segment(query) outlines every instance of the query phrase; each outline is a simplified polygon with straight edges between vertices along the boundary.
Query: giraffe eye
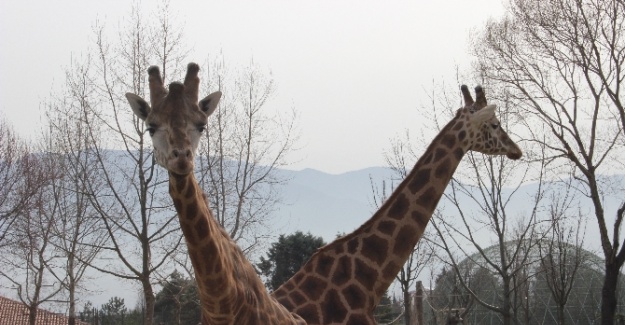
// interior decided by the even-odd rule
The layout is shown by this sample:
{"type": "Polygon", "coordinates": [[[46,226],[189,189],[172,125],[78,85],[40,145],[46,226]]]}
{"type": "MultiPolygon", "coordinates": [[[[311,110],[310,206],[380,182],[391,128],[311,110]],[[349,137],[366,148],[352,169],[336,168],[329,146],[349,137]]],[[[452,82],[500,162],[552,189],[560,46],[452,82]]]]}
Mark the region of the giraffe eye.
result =
{"type": "Polygon", "coordinates": [[[197,128],[198,132],[202,133],[202,132],[206,130],[206,125],[199,125],[197,128]]]}
{"type": "Polygon", "coordinates": [[[491,124],[491,126],[493,129],[497,129],[499,126],[499,124],[497,123],[495,124],[491,124]]]}
{"type": "Polygon", "coordinates": [[[150,136],[153,136],[156,131],[156,128],[158,128],[154,125],[148,125],[147,130],[146,128],[146,132],[148,132],[150,136]]]}

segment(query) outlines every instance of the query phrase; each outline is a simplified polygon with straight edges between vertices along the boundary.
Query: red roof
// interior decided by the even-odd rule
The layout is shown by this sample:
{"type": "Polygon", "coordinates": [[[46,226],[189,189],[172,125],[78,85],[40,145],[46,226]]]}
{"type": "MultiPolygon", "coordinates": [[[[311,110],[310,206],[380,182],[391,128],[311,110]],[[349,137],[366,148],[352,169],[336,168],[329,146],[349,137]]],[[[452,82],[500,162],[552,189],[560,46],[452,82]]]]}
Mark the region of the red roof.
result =
{"type": "MultiPolygon", "coordinates": [[[[29,310],[25,305],[20,302],[16,301],[0,296],[0,325],[28,325],[29,310]]],[[[38,309],[35,325],[68,325],[68,316],[50,312],[42,309],[38,309]]],[[[76,325],[89,325],[88,323],[82,322],[77,319],[76,321],[76,325]]]]}

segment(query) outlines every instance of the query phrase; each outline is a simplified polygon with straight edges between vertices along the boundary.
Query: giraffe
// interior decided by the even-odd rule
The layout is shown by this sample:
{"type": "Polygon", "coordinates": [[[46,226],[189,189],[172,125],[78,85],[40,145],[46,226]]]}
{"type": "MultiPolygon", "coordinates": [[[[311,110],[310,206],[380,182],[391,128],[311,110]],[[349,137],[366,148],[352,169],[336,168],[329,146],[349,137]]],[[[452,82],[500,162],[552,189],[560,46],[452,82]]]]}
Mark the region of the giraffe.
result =
{"type": "Polygon", "coordinates": [[[455,117],[441,130],[411,171],[374,215],[356,230],[319,249],[296,274],[272,293],[288,309],[300,315],[309,324],[337,324],[360,325],[375,324],[373,310],[404,264],[423,233],[445,189],[462,158],[470,150],[491,155],[504,155],[515,160],[522,156],[522,152],[501,127],[495,115],[496,105],[488,105],[482,87],[475,87],[476,102],[465,84],[461,88],[466,105],[458,110],[455,117]]]}
{"type": "Polygon", "coordinates": [[[184,83],[172,82],[166,91],[158,66],[148,68],[150,96],[150,104],[135,94],[127,93],[126,96],[135,115],[144,121],[154,146],[154,153],[157,163],[168,171],[169,179],[169,192],[173,200],[194,270],[200,297],[203,324],[306,324],[299,316],[290,312],[273,298],[266,289],[251,264],[244,256],[242,251],[213,217],[206,196],[200,187],[193,173],[194,165],[194,154],[197,148],[201,133],[206,129],[208,117],[216,108],[221,96],[221,92],[214,92],[198,102],[199,80],[198,74],[199,66],[189,62],[184,83]]]}

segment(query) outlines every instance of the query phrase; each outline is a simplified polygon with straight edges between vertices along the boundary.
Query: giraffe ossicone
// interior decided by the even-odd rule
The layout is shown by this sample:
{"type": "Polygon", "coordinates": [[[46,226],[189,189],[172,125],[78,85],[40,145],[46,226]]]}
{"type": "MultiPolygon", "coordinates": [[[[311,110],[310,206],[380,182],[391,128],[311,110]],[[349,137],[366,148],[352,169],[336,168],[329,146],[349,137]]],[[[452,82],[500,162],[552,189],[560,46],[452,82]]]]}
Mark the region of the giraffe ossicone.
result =
{"type": "Polygon", "coordinates": [[[169,192],[173,200],[194,270],[200,298],[203,324],[276,324],[305,324],[301,317],[290,312],[270,295],[251,264],[245,257],[241,250],[214,218],[208,206],[208,202],[193,173],[195,153],[199,143],[201,133],[206,129],[208,118],[215,110],[221,97],[221,92],[215,92],[198,101],[199,86],[198,65],[194,63],[189,63],[184,83],[174,82],[166,90],[158,67],[154,66],[148,68],[150,96],[150,104],[139,96],[128,92],[126,96],[135,115],[144,121],[153,143],[156,162],[167,170],[169,175],[169,192]]]}
{"type": "Polygon", "coordinates": [[[476,97],[475,102],[465,84],[461,88],[466,105],[458,110],[455,117],[440,131],[411,171],[372,217],[356,230],[319,249],[303,267],[290,279],[272,293],[285,307],[301,316],[309,325],[320,324],[376,325],[373,315],[374,309],[408,258],[424,231],[448,183],[465,153],[471,150],[491,155],[505,155],[511,159],[520,159],[522,152],[501,127],[495,113],[496,105],[488,105],[482,87],[475,87],[476,97]]]}

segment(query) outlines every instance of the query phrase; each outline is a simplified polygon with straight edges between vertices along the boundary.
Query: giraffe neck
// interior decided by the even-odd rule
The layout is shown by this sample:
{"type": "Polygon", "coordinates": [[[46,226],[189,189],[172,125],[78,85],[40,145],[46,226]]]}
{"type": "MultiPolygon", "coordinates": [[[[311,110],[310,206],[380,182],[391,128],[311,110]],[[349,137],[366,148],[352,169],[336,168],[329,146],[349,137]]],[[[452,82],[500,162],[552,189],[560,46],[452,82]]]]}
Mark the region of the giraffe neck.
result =
{"type": "Polygon", "coordinates": [[[290,310],[296,312],[310,324],[339,323],[353,322],[363,324],[374,324],[372,313],[374,308],[406,262],[425,229],[448,183],[462,158],[469,148],[466,131],[461,130],[465,122],[456,118],[446,125],[433,141],[412,170],[380,208],[369,220],[353,232],[323,247],[289,280],[273,293],[278,300],[290,310]],[[318,301],[313,309],[309,303],[310,299],[318,301]]]}
{"type": "Polygon", "coordinates": [[[176,209],[183,234],[187,243],[188,251],[194,270],[200,297],[203,324],[302,324],[301,318],[293,315],[270,296],[254,269],[241,250],[214,218],[208,206],[208,202],[193,174],[178,176],[170,173],[169,190],[176,209]]]}
{"type": "Polygon", "coordinates": [[[359,229],[354,232],[356,237],[360,237],[362,244],[360,252],[363,258],[373,261],[374,269],[380,274],[380,278],[373,278],[376,304],[379,301],[411,254],[420,239],[456,169],[469,147],[468,142],[463,141],[466,137],[466,133],[459,133],[453,128],[463,124],[453,119],[435,138],[407,176],[399,185],[372,218],[359,229]],[[377,248],[377,241],[384,242],[383,249],[377,248]]]}
{"type": "Polygon", "coordinates": [[[223,300],[229,300],[228,296],[233,295],[235,257],[238,253],[227,236],[213,217],[205,200],[203,193],[193,175],[181,176],[170,174],[170,182],[169,191],[179,218],[180,225],[187,244],[189,256],[193,266],[198,287],[202,306],[203,315],[210,314],[218,317],[220,313],[227,314],[221,305],[223,300]]]}

